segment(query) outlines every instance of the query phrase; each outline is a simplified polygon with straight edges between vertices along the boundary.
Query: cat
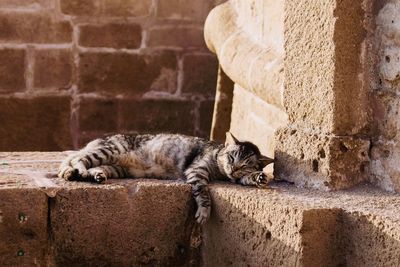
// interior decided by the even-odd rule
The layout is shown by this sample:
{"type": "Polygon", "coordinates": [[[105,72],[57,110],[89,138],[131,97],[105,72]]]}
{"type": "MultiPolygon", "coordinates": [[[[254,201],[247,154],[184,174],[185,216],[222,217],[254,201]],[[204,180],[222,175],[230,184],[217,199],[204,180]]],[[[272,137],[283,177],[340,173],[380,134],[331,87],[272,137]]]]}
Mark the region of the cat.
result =
{"type": "Polygon", "coordinates": [[[263,156],[256,145],[248,141],[241,142],[228,131],[224,145],[201,138],[175,134],[114,135],[103,139],[97,139],[88,143],[84,148],[68,156],[60,165],[58,176],[68,181],[90,181],[101,183],[110,178],[125,178],[129,177],[136,178],[183,179],[192,186],[192,194],[197,204],[196,219],[199,224],[203,224],[210,216],[211,204],[208,183],[213,180],[224,180],[245,185],[265,186],[269,181],[261,170],[267,165],[273,162],[273,159],[263,156]]]}

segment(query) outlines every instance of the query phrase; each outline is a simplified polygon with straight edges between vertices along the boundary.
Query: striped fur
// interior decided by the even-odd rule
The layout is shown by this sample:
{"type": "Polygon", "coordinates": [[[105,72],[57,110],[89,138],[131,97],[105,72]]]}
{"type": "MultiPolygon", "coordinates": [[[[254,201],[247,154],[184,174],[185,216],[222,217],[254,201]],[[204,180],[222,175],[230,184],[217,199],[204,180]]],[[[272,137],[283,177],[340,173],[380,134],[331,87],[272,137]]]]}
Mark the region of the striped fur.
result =
{"type": "Polygon", "coordinates": [[[129,177],[136,178],[183,179],[192,186],[192,193],[198,207],[196,215],[198,223],[204,223],[209,216],[211,203],[208,185],[212,180],[226,180],[245,185],[264,185],[267,181],[261,170],[273,160],[262,156],[256,146],[249,142],[240,142],[228,133],[225,145],[220,144],[200,138],[173,134],[143,135],[116,135],[103,139],[97,139],[87,144],[84,148],[68,157],[61,164],[58,175],[66,180],[89,181],[100,183],[110,178],[125,178],[129,177]]]}

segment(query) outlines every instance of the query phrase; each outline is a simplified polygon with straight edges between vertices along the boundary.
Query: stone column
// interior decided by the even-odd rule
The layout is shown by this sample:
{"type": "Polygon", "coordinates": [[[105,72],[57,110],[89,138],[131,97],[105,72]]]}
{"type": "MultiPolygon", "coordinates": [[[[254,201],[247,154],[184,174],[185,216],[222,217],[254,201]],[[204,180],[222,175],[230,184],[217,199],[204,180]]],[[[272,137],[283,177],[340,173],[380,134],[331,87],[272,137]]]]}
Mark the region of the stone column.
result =
{"type": "Polygon", "coordinates": [[[363,83],[363,46],[366,36],[364,25],[365,14],[362,1],[344,0],[328,0],[324,1],[310,0],[286,0],[284,13],[285,19],[284,46],[285,50],[284,69],[285,83],[283,104],[289,118],[287,126],[278,130],[276,134],[276,155],[275,173],[277,177],[289,180],[301,186],[329,189],[340,189],[350,187],[366,179],[369,171],[369,137],[370,115],[367,91],[363,83]]]}

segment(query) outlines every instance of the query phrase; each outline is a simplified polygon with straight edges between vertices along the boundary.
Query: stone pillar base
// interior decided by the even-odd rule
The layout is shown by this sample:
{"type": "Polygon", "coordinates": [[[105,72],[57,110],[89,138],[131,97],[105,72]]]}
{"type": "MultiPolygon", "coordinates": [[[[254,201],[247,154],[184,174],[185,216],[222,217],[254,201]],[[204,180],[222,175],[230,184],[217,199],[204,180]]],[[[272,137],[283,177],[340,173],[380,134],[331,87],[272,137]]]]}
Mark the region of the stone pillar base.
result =
{"type": "Polygon", "coordinates": [[[291,181],[300,186],[330,190],[334,190],[348,188],[357,184],[366,179],[369,172],[369,152],[370,142],[361,138],[320,134],[308,133],[288,127],[284,127],[279,129],[276,133],[276,149],[275,154],[276,160],[274,174],[276,178],[291,181]]]}

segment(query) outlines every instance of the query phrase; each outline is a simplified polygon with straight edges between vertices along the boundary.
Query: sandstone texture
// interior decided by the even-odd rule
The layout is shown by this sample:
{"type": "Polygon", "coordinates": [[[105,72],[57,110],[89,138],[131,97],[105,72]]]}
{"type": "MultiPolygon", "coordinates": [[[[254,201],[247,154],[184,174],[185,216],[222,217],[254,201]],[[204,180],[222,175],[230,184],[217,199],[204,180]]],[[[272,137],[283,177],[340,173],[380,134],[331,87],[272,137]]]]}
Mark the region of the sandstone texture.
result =
{"type": "Polygon", "coordinates": [[[400,157],[400,135],[398,134],[400,129],[399,118],[400,99],[398,94],[400,77],[399,67],[400,39],[400,31],[399,22],[400,6],[398,2],[394,1],[383,2],[376,11],[377,15],[375,21],[376,27],[370,41],[372,47],[373,63],[370,69],[372,73],[369,81],[372,88],[372,93],[371,105],[373,110],[374,128],[375,129],[373,138],[371,171],[372,175],[371,182],[389,191],[400,191],[400,171],[398,162],[400,157]]]}
{"type": "Polygon", "coordinates": [[[207,45],[211,51],[217,54],[221,66],[225,73],[236,83],[254,93],[268,103],[281,107],[281,92],[283,88],[283,63],[281,54],[266,43],[255,42],[252,36],[253,32],[247,32],[243,25],[238,20],[242,13],[236,10],[232,3],[229,1],[212,10],[206,21],[205,28],[205,37],[207,45]]]}
{"type": "Polygon", "coordinates": [[[368,179],[370,160],[368,155],[370,146],[369,140],[363,140],[358,138],[311,134],[298,131],[297,129],[290,129],[284,128],[276,131],[276,150],[275,155],[276,159],[274,173],[277,177],[295,182],[300,186],[324,189],[344,189],[358,184],[368,179]]]}
{"type": "Polygon", "coordinates": [[[399,240],[400,230],[400,220],[397,206],[400,199],[398,195],[389,194],[367,186],[352,190],[337,192],[325,192],[301,189],[290,186],[276,185],[267,190],[221,184],[211,186],[211,192],[214,203],[211,219],[204,229],[203,236],[203,260],[205,266],[396,266],[400,264],[398,256],[400,249],[399,240]]]}
{"type": "Polygon", "coordinates": [[[194,223],[194,204],[192,200],[190,186],[176,181],[140,180],[127,179],[123,180],[113,180],[101,185],[73,182],[65,182],[55,177],[60,160],[65,157],[67,153],[40,153],[36,152],[24,153],[13,152],[7,153],[3,152],[0,156],[0,263],[3,266],[143,266],[182,266],[188,263],[195,247],[191,246],[190,240],[194,223]]]}

